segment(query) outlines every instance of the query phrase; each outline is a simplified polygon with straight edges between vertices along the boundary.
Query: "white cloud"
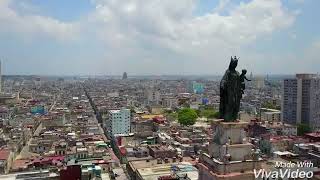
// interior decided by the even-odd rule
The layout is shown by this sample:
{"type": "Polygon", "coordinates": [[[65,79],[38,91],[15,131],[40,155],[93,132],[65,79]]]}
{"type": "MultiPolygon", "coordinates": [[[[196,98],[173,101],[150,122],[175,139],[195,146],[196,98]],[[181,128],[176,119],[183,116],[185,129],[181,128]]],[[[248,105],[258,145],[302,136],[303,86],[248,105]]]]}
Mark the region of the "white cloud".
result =
{"type": "Polygon", "coordinates": [[[231,11],[229,15],[223,16],[217,13],[213,13],[202,16],[193,16],[193,10],[196,5],[196,1],[190,0],[147,0],[149,1],[135,0],[120,1],[110,0],[101,0],[97,2],[97,10],[95,16],[96,20],[100,21],[107,27],[102,30],[106,33],[112,33],[110,29],[116,29],[117,32],[122,32],[129,38],[142,38],[139,35],[146,37],[150,37],[166,43],[170,48],[170,45],[178,47],[187,45],[185,43],[197,45],[203,45],[224,42],[231,45],[239,45],[250,42],[263,35],[274,32],[276,30],[289,27],[294,21],[295,16],[283,8],[280,0],[255,0],[247,4],[242,3],[236,8],[231,11]]]}
{"type": "MultiPolygon", "coordinates": [[[[101,54],[105,60],[96,60],[98,68],[109,67],[110,71],[123,71],[139,73],[150,72],[167,74],[186,73],[221,73],[225,68],[230,55],[243,54],[242,47],[254,43],[258,39],[270,35],[276,31],[288,28],[294,23],[296,14],[286,9],[280,0],[253,0],[247,3],[241,3],[236,5],[223,15],[219,13],[229,4],[229,0],[221,0],[220,5],[204,15],[195,15],[195,10],[199,2],[198,0],[91,0],[97,7],[87,18],[71,23],[64,22],[54,18],[31,14],[21,15],[9,7],[10,0],[0,0],[0,31],[15,31],[23,34],[27,33],[33,34],[36,39],[39,32],[58,39],[80,38],[84,37],[93,39],[99,42],[103,42],[106,50],[105,54],[101,54]]],[[[247,59],[243,59],[241,63],[246,64],[252,61],[253,57],[262,57],[253,55],[247,59]]]]}
{"type": "MultiPolygon", "coordinates": [[[[282,4],[281,0],[256,0],[246,3],[242,3],[232,9],[226,15],[222,15],[217,11],[199,16],[195,16],[193,12],[196,7],[198,2],[195,0],[129,0],[97,0],[95,2],[97,7],[95,12],[90,17],[90,22],[94,22],[98,28],[98,32],[105,40],[109,49],[115,47],[112,51],[112,59],[119,59],[131,57],[139,64],[139,59],[143,59],[147,58],[156,61],[163,61],[164,58],[170,58],[173,60],[185,59],[184,63],[192,69],[196,63],[202,63],[206,68],[211,65],[220,66],[226,66],[219,59],[226,61],[231,54],[241,54],[241,48],[247,44],[254,43],[257,39],[271,34],[276,31],[290,27],[294,23],[296,14],[287,10],[282,4]],[[168,51],[172,53],[171,55],[164,57],[162,51],[168,51]],[[190,65],[188,62],[185,58],[190,59],[190,65]],[[123,57],[124,53],[128,55],[123,57]]],[[[223,8],[229,1],[221,1],[219,8],[223,8]]],[[[190,69],[190,71],[200,71],[190,69]]]]}
{"type": "MultiPolygon", "coordinates": [[[[143,43],[143,45],[156,43],[159,47],[172,49],[178,52],[191,52],[190,49],[198,49],[215,46],[228,48],[235,46],[235,47],[252,42],[260,37],[273,32],[276,30],[289,27],[295,21],[295,15],[284,8],[280,0],[254,0],[248,3],[242,3],[237,7],[231,10],[228,15],[223,16],[217,11],[201,16],[194,16],[193,12],[198,2],[195,0],[122,0],[92,0],[96,5],[96,9],[90,16],[88,21],[81,21],[74,23],[68,23],[49,17],[31,14],[29,15],[21,15],[9,7],[12,0],[1,0],[0,5],[0,23],[2,31],[6,30],[10,31],[44,33],[57,38],[62,39],[69,37],[78,32],[81,23],[82,30],[92,26],[96,32],[106,37],[105,41],[111,41],[118,40],[120,44],[123,39],[123,46],[130,42],[137,45],[143,43]]],[[[221,0],[217,8],[221,9],[230,1],[228,0],[221,0]]]]}
{"type": "MultiPolygon", "coordinates": [[[[61,40],[72,38],[77,32],[76,22],[75,24],[63,22],[53,18],[39,15],[29,14],[20,14],[10,7],[13,6],[15,2],[11,0],[1,0],[0,5],[0,32],[7,32],[11,33],[15,32],[21,34],[31,34],[36,37],[42,33],[51,37],[61,40]]],[[[25,3],[19,8],[28,8],[27,11],[29,11],[32,6],[25,3]]]]}

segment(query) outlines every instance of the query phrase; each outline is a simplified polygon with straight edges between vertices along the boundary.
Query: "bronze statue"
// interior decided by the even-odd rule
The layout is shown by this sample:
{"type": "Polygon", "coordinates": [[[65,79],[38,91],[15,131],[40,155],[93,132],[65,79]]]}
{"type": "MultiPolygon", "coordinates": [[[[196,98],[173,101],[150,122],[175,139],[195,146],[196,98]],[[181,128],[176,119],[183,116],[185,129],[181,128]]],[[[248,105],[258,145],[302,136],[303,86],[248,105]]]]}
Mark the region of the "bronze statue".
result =
{"type": "Polygon", "coordinates": [[[238,115],[240,108],[240,101],[242,97],[243,91],[243,86],[240,74],[236,69],[236,68],[238,64],[238,59],[235,55],[235,57],[231,57],[231,61],[230,62],[229,67],[225,73],[220,83],[220,105],[219,109],[220,113],[220,118],[227,122],[232,122],[237,120],[238,119],[238,115]]]}

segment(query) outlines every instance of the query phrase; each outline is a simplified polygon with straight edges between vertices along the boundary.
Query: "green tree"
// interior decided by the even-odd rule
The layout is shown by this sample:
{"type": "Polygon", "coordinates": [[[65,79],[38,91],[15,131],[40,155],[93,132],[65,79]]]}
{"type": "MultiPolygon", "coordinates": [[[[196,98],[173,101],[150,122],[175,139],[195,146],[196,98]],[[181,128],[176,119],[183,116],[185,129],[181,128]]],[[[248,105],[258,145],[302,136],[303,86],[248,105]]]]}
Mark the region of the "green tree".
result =
{"type": "Polygon", "coordinates": [[[173,113],[173,110],[171,109],[164,109],[163,112],[164,114],[168,114],[173,113]]]}
{"type": "Polygon", "coordinates": [[[168,120],[172,121],[176,121],[178,118],[178,114],[175,112],[170,113],[166,114],[166,115],[168,119],[168,120]]]}
{"type": "Polygon", "coordinates": [[[201,110],[199,109],[194,110],[196,111],[198,117],[201,117],[201,110]]]}
{"type": "Polygon", "coordinates": [[[280,110],[280,107],[276,105],[271,102],[265,102],[262,104],[262,108],[275,109],[280,110]]]}
{"type": "Polygon", "coordinates": [[[204,109],[206,110],[202,110],[200,114],[202,118],[203,117],[210,118],[215,118],[216,111],[212,109],[204,109]]]}
{"type": "Polygon", "coordinates": [[[189,108],[185,108],[181,110],[178,113],[178,122],[181,124],[186,126],[195,124],[196,120],[198,116],[195,110],[189,108]]]}
{"type": "Polygon", "coordinates": [[[307,133],[311,132],[311,128],[306,124],[300,123],[302,124],[298,124],[297,131],[298,136],[301,136],[307,133]]]}
{"type": "Polygon", "coordinates": [[[214,113],[213,117],[217,119],[221,118],[220,117],[220,112],[218,111],[214,113]]]}
{"type": "Polygon", "coordinates": [[[132,113],[136,113],[135,108],[136,107],[131,106],[130,109],[131,114],[132,113]]]}
{"type": "Polygon", "coordinates": [[[205,109],[197,110],[197,113],[199,117],[205,117],[211,119],[215,118],[219,118],[219,112],[212,108],[203,108],[205,109]]]}

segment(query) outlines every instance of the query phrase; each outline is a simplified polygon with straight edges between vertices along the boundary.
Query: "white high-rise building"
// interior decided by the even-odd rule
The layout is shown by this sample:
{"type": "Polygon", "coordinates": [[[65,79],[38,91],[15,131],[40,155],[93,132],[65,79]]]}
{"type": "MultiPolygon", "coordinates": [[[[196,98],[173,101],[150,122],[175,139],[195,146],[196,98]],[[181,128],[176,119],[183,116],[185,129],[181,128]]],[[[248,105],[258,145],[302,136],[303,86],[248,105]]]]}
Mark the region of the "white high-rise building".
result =
{"type": "Polygon", "coordinates": [[[320,79],[318,75],[312,74],[297,74],[295,79],[285,79],[283,84],[282,101],[282,121],[288,123],[292,124],[296,124],[303,123],[308,125],[314,130],[320,130],[320,79]]]}
{"type": "Polygon", "coordinates": [[[113,136],[117,134],[128,134],[130,133],[130,129],[131,117],[130,109],[123,109],[125,108],[118,110],[112,110],[108,111],[108,118],[106,122],[106,126],[108,134],[108,136],[112,137],[113,136]]]}

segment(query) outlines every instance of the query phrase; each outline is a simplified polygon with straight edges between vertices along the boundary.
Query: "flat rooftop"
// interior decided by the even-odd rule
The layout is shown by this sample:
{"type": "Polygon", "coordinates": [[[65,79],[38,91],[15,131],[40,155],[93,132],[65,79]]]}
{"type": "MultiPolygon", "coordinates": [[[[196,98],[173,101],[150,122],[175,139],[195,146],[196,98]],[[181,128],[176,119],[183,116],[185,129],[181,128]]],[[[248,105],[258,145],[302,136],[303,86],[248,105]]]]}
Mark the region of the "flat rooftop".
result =
{"type": "Polygon", "coordinates": [[[137,169],[138,174],[144,179],[157,179],[158,177],[171,175],[174,172],[179,175],[182,175],[187,174],[188,177],[192,180],[198,180],[199,173],[197,169],[190,163],[186,162],[178,162],[180,163],[176,163],[170,164],[171,163],[165,164],[161,164],[145,168],[137,169]]]}
{"type": "Polygon", "coordinates": [[[109,112],[113,114],[116,113],[120,113],[120,110],[109,110],[109,112]]]}
{"type": "Polygon", "coordinates": [[[131,161],[130,164],[134,169],[146,168],[158,166],[161,166],[175,164],[188,164],[192,165],[196,163],[196,161],[190,157],[184,157],[183,160],[183,162],[179,162],[179,160],[177,157],[176,162],[175,161],[174,163],[172,158],[168,158],[169,162],[170,163],[164,163],[164,162],[161,164],[157,164],[157,159],[152,159],[147,162],[146,160],[131,161]]]}

